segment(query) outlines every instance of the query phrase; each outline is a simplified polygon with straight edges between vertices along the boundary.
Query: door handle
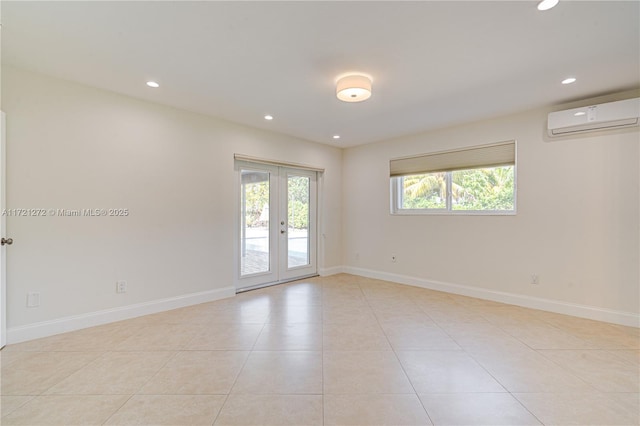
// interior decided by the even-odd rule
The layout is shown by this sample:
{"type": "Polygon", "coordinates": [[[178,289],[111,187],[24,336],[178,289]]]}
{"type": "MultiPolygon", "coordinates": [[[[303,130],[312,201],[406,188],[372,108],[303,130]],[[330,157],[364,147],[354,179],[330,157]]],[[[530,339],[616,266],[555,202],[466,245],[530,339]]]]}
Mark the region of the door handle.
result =
{"type": "Polygon", "coordinates": [[[281,230],[281,232],[280,230],[281,234],[285,234],[286,232],[286,230],[281,230]]]}
{"type": "Polygon", "coordinates": [[[14,239],[10,238],[5,239],[3,236],[0,240],[0,245],[4,246],[5,245],[11,245],[13,244],[13,240],[14,239]]]}

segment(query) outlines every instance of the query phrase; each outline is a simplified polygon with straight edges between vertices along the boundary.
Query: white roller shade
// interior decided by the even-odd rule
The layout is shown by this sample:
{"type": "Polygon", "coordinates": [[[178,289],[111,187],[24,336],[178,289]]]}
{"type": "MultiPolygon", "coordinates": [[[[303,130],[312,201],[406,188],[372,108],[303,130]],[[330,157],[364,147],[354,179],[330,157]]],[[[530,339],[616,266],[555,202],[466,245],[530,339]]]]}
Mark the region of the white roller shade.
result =
{"type": "Polygon", "coordinates": [[[390,160],[390,177],[431,173],[447,171],[494,167],[510,165],[515,165],[515,141],[508,141],[495,144],[478,146],[449,151],[440,152],[390,160]]]}

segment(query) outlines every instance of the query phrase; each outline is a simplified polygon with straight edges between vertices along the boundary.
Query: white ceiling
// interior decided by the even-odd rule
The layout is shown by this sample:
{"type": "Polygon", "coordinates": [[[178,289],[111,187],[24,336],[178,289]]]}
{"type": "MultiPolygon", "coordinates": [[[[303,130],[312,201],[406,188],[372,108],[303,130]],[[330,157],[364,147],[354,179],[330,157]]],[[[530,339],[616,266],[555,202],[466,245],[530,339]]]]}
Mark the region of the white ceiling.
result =
{"type": "Polygon", "coordinates": [[[12,65],[147,100],[345,148],[441,127],[638,87],[640,83],[640,1],[565,1],[550,11],[538,12],[535,1],[321,2],[179,2],[2,2],[2,62],[12,65]],[[365,72],[373,77],[373,95],[367,102],[348,104],[335,99],[335,77],[349,71],[365,72]],[[559,82],[567,76],[577,76],[577,83],[565,86],[559,82]],[[146,80],[157,80],[162,86],[154,90],[145,85],[146,80]],[[276,118],[268,123],[262,118],[267,112],[276,118]],[[332,140],[334,134],[342,135],[339,141],[332,140]]]}

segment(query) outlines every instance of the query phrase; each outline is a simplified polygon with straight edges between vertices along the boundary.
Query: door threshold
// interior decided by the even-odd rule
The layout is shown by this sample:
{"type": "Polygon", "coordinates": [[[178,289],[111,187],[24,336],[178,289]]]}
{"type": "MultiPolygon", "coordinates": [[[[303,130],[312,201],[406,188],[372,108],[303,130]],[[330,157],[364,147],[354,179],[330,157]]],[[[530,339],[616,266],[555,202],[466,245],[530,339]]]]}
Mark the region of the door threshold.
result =
{"type": "Polygon", "coordinates": [[[236,294],[244,293],[245,292],[259,289],[272,286],[283,284],[304,279],[315,277],[319,276],[318,272],[314,274],[306,275],[289,279],[256,285],[255,286],[245,287],[236,290],[236,294]]]}

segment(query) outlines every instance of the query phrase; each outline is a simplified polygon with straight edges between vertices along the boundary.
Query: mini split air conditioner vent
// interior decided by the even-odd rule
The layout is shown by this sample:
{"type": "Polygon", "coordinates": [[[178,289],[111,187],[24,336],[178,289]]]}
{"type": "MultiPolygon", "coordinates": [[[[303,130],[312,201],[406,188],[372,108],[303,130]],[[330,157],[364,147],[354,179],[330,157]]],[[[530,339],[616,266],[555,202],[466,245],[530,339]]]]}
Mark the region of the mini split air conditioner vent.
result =
{"type": "Polygon", "coordinates": [[[640,97],[626,100],[588,106],[550,113],[548,116],[548,132],[549,136],[555,137],[587,132],[638,126],[640,122],[640,97]]]}

